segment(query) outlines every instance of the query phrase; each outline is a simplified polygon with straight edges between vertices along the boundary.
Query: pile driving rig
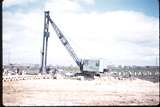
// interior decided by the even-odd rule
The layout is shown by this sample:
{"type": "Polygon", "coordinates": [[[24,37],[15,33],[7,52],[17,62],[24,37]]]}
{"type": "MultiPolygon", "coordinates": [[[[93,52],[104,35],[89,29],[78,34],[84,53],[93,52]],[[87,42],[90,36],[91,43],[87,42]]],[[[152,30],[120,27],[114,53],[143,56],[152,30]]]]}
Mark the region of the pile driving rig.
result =
{"type": "Polygon", "coordinates": [[[68,52],[75,62],[80,69],[81,73],[77,73],[76,75],[91,75],[93,76],[98,74],[104,72],[105,68],[104,70],[104,64],[102,59],[95,60],[91,59],[83,59],[83,60],[78,58],[78,57],[71,46],[66,38],[54,22],[51,18],[49,14],[49,11],[45,11],[44,24],[44,28],[43,45],[43,49],[41,55],[42,53],[42,59],[40,71],[41,73],[45,73],[47,68],[46,69],[47,61],[47,51],[48,43],[49,33],[50,35],[49,30],[49,23],[51,24],[57,35],[59,39],[63,45],[67,50],[68,52]]]}

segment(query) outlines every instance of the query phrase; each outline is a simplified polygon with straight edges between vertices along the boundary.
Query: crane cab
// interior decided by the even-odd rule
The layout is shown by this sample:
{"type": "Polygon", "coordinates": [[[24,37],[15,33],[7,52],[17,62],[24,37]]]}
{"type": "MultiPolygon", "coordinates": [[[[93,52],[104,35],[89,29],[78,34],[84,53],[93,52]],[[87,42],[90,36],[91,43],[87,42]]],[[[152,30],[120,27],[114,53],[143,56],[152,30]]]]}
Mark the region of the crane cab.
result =
{"type": "Polygon", "coordinates": [[[103,72],[105,64],[104,66],[104,62],[103,59],[84,59],[83,62],[82,67],[83,65],[82,70],[84,72],[89,72],[98,73],[99,71],[99,73],[103,72]]]}

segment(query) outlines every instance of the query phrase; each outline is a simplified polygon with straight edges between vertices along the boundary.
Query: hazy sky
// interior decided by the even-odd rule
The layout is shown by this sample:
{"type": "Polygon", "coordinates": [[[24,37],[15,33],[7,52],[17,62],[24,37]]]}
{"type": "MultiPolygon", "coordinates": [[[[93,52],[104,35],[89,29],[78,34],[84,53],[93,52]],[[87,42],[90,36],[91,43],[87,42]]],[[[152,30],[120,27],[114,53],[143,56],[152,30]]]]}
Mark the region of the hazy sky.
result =
{"type": "MultiPolygon", "coordinates": [[[[51,18],[52,18],[66,37],[77,54],[81,59],[88,58],[103,58],[107,60],[108,64],[125,65],[152,65],[159,64],[159,9],[158,0],[5,0],[3,3],[3,63],[5,64],[9,63],[28,64],[41,64],[41,56],[42,44],[44,21],[44,11],[49,9],[51,18]]],[[[59,40],[52,27],[50,26],[49,30],[50,32],[50,36],[48,46],[48,64],[57,65],[76,65],[72,58],[64,47],[59,40]]]]}

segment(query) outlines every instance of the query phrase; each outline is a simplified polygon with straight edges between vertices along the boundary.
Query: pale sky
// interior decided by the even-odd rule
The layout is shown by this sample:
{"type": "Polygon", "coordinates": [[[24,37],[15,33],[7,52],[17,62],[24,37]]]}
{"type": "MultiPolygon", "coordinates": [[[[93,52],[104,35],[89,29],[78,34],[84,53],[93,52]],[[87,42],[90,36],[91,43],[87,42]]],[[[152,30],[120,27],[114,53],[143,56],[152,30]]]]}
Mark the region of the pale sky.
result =
{"type": "MultiPolygon", "coordinates": [[[[108,64],[123,65],[159,65],[159,9],[158,0],[5,0],[3,3],[3,63],[6,64],[10,63],[25,64],[41,64],[41,56],[42,44],[44,21],[44,11],[50,10],[50,16],[58,26],[68,40],[80,59],[98,58],[102,58],[107,60],[108,64]]],[[[57,65],[77,65],[67,51],[61,43],[58,38],[51,25],[49,29],[50,35],[48,45],[48,64],[57,65]]]]}

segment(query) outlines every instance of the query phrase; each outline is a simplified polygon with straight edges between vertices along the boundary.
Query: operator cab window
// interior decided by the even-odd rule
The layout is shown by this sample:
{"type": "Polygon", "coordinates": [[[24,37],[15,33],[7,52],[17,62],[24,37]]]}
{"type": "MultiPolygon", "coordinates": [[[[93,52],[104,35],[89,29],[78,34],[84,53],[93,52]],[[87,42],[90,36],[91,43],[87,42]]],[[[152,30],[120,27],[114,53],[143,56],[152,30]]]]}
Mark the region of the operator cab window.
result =
{"type": "Polygon", "coordinates": [[[96,66],[99,66],[99,61],[97,61],[96,64],[96,66]]]}

